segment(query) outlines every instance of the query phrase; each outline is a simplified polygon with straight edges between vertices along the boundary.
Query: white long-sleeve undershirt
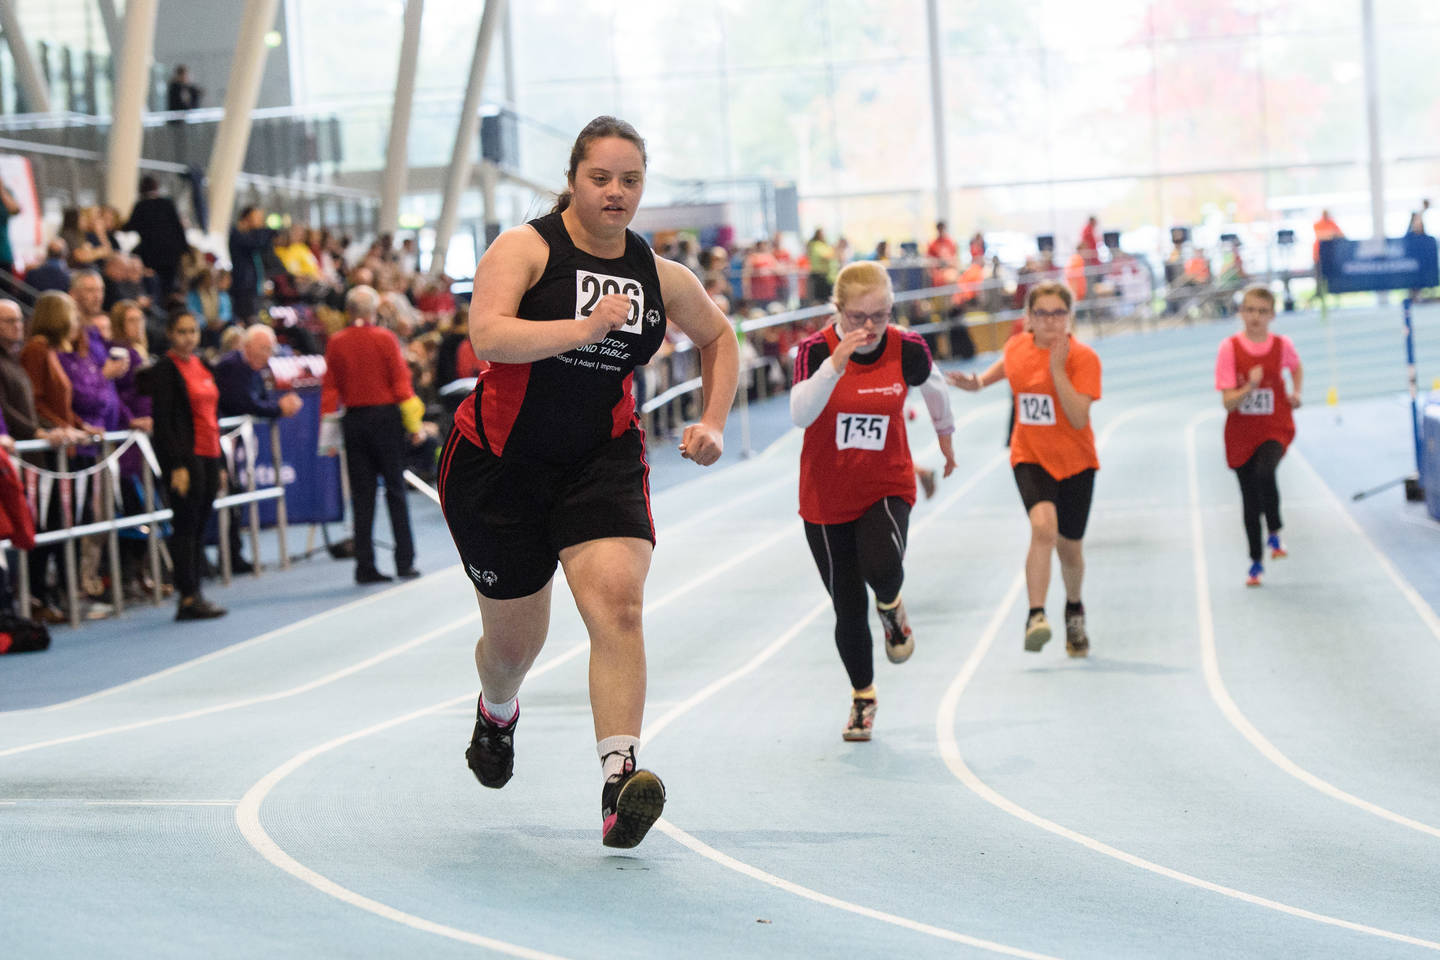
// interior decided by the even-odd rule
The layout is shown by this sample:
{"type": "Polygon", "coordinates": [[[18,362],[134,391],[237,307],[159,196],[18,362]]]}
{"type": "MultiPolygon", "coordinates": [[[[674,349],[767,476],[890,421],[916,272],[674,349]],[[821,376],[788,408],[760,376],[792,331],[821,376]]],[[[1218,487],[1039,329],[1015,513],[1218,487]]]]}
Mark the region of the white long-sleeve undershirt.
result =
{"type": "MultiPolygon", "coordinates": [[[[790,407],[793,424],[803,429],[812,424],[825,408],[840,378],[832,357],[827,357],[811,377],[794,385],[790,393],[790,407]]],[[[939,368],[932,363],[929,377],[919,388],[937,435],[948,435],[954,433],[954,420],[949,401],[949,392],[939,368]]]]}

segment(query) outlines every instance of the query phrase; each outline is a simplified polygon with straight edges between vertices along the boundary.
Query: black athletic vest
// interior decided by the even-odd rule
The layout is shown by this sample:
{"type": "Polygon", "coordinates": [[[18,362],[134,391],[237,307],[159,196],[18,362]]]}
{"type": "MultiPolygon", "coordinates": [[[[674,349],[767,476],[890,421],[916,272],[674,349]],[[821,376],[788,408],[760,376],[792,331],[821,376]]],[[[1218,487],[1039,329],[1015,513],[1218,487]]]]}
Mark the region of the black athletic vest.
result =
{"type": "Polygon", "coordinates": [[[610,333],[604,340],[527,364],[494,363],[482,376],[474,394],[457,410],[456,423],[468,439],[499,456],[511,452],[553,463],[574,463],[608,440],[621,435],[636,422],[632,385],[633,369],[648,362],[663,341],[667,321],[653,252],[638,234],[627,230],[625,255],[615,259],[598,258],[574,247],[558,212],[529,222],[550,248],[542,278],[523,295],[516,314],[527,321],[548,322],[589,315],[604,295],[619,292],[629,297],[632,306],[628,324],[610,333]]]}

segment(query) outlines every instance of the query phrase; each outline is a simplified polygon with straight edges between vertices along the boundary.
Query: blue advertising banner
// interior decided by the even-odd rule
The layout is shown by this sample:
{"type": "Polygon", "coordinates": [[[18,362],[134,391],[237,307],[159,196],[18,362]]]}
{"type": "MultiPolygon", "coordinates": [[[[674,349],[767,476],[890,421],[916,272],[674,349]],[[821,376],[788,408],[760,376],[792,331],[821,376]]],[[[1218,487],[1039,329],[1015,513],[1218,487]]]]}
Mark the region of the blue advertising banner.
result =
{"type": "Polygon", "coordinates": [[[1394,290],[1414,290],[1440,286],[1440,261],[1437,257],[1437,243],[1435,238],[1424,234],[1410,234],[1400,238],[1364,240],[1331,239],[1320,243],[1320,268],[1329,293],[1394,290]]]}
{"type": "MultiPolygon", "coordinates": [[[[338,457],[322,457],[317,454],[320,419],[321,389],[315,386],[296,389],[303,402],[303,407],[296,415],[279,420],[283,462],[280,475],[285,486],[288,521],[291,525],[339,521],[344,516],[338,457]]],[[[255,463],[257,486],[271,486],[276,478],[271,452],[269,423],[258,420],[255,425],[256,446],[255,463]]],[[[273,526],[276,518],[275,501],[267,500],[259,504],[262,526],[273,526]]],[[[240,489],[245,489],[248,482],[248,472],[245,466],[246,455],[237,444],[237,471],[240,489]]]]}

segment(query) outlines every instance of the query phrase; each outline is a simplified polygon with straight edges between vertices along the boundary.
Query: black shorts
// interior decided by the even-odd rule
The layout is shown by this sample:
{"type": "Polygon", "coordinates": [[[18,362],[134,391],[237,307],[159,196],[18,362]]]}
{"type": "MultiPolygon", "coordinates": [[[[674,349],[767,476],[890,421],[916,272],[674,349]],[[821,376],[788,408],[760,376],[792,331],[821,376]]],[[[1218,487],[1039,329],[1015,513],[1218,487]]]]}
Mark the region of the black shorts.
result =
{"type": "Polygon", "coordinates": [[[1048,501],[1056,506],[1059,535],[1071,540],[1082,540],[1087,525],[1093,494],[1095,471],[1092,467],[1062,480],[1056,479],[1040,465],[1032,463],[1021,463],[1014,466],[1014,477],[1027,513],[1038,503],[1048,501]]]}
{"type": "Polygon", "coordinates": [[[656,542],[649,502],[648,469],[641,432],[635,428],[607,442],[576,464],[555,465],[511,454],[499,458],[473,444],[453,428],[441,456],[438,484],[442,508],[466,572],[481,594],[492,599],[511,599],[528,596],[542,589],[553,577],[561,549],[583,542],[610,537],[631,537],[656,542]]]}

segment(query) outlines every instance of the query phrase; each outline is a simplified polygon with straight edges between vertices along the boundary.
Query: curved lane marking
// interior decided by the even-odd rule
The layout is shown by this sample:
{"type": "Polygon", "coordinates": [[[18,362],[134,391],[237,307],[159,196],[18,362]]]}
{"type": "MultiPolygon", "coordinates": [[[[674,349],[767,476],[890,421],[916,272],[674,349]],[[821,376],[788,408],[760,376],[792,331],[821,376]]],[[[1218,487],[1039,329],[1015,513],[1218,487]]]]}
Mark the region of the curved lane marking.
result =
{"type": "Polygon", "coordinates": [[[368,658],[295,687],[283,690],[187,711],[88,731],[48,740],[40,741],[0,750],[1,758],[45,748],[201,717],[292,697],[315,690],[390,659],[417,647],[440,635],[457,630],[479,620],[481,614],[477,611],[368,658]]]}
{"type": "Polygon", "coordinates": [[[166,677],[272,640],[322,621],[330,617],[378,601],[459,569],[457,565],[412,581],[372,593],[334,608],[320,612],[257,636],[146,675],[72,699],[44,706],[0,711],[0,716],[12,716],[23,714],[51,712],[85,703],[166,677]]]}
{"type": "MultiPolygon", "coordinates": [[[[339,737],[298,754],[266,775],[245,793],[236,809],[235,820],[244,839],[268,862],[321,892],[349,905],[410,928],[529,960],[558,960],[557,956],[431,921],[364,896],[335,882],[295,860],[273,840],[260,822],[260,809],[267,795],[287,776],[317,756],[351,742],[432,713],[474,701],[475,693],[463,694],[339,737]]],[[[590,645],[585,641],[534,669],[530,675],[537,678],[568,662],[587,650],[590,645]]]]}
{"type": "MultiPolygon", "coordinates": [[[[355,740],[426,715],[459,706],[474,699],[474,693],[467,693],[343,736],[302,752],[273,770],[248,790],[236,810],[236,823],[246,842],[271,864],[316,889],[354,907],[424,932],[486,947],[514,956],[535,957],[547,956],[526,948],[444,925],[401,911],[352,891],[298,862],[273,841],[260,822],[260,810],[268,794],[288,775],[317,756],[355,740]]],[[[1056,959],[918,922],[834,898],[751,867],[712,848],[662,818],[656,827],[680,844],[721,865],[785,891],[810,900],[927,935],[1007,955],[1042,960],[1056,959]]],[[[816,605],[795,624],[746,663],[675,706],[642,730],[642,738],[653,738],[678,717],[766,662],[831,606],[828,599],[816,605]]],[[[917,525],[917,530],[958,499],[1009,456],[1001,450],[917,525]]],[[[529,677],[541,676],[589,648],[584,641],[533,671],[529,677]]],[[[690,584],[696,586],[734,564],[728,563],[690,584]]],[[[672,600],[677,594],[671,593],[656,604],[672,600]]]]}
{"type": "MultiPolygon", "coordinates": [[[[1323,794],[1376,816],[1440,839],[1440,829],[1397,813],[1349,793],[1313,774],[1292,761],[1255,727],[1230,696],[1221,675],[1205,551],[1204,527],[1199,500],[1199,486],[1195,429],[1200,423],[1219,414],[1210,411],[1192,416],[1186,427],[1186,448],[1189,471],[1189,505],[1198,624],[1205,681],[1212,699],[1230,724],[1264,757],[1283,771],[1323,794]]],[[[1429,613],[1430,620],[1434,621],[1434,613],[1413,588],[1399,576],[1371,542],[1371,548],[1401,590],[1419,610],[1429,613]]],[[[1352,519],[1350,528],[1368,541],[1352,519]]],[[[1337,499],[1337,512],[1348,518],[1348,514],[1337,499]]],[[[1316,474],[1315,480],[1328,491],[1324,481],[1316,474]]]]}
{"type": "MultiPolygon", "coordinates": [[[[1062,826],[1028,810],[989,787],[965,763],[955,736],[958,708],[961,697],[990,648],[1005,619],[1023,591],[1025,585],[1023,570],[1013,581],[974,649],[942,698],[936,713],[936,734],[943,760],[952,773],[973,792],[990,804],[1022,821],[1124,863],[1191,886],[1295,917],[1389,940],[1440,951],[1438,943],[1302,909],[1202,879],[1139,857],[1062,826]]],[[[1102,440],[1103,444],[1123,420],[1116,420],[1102,440]]]]}

